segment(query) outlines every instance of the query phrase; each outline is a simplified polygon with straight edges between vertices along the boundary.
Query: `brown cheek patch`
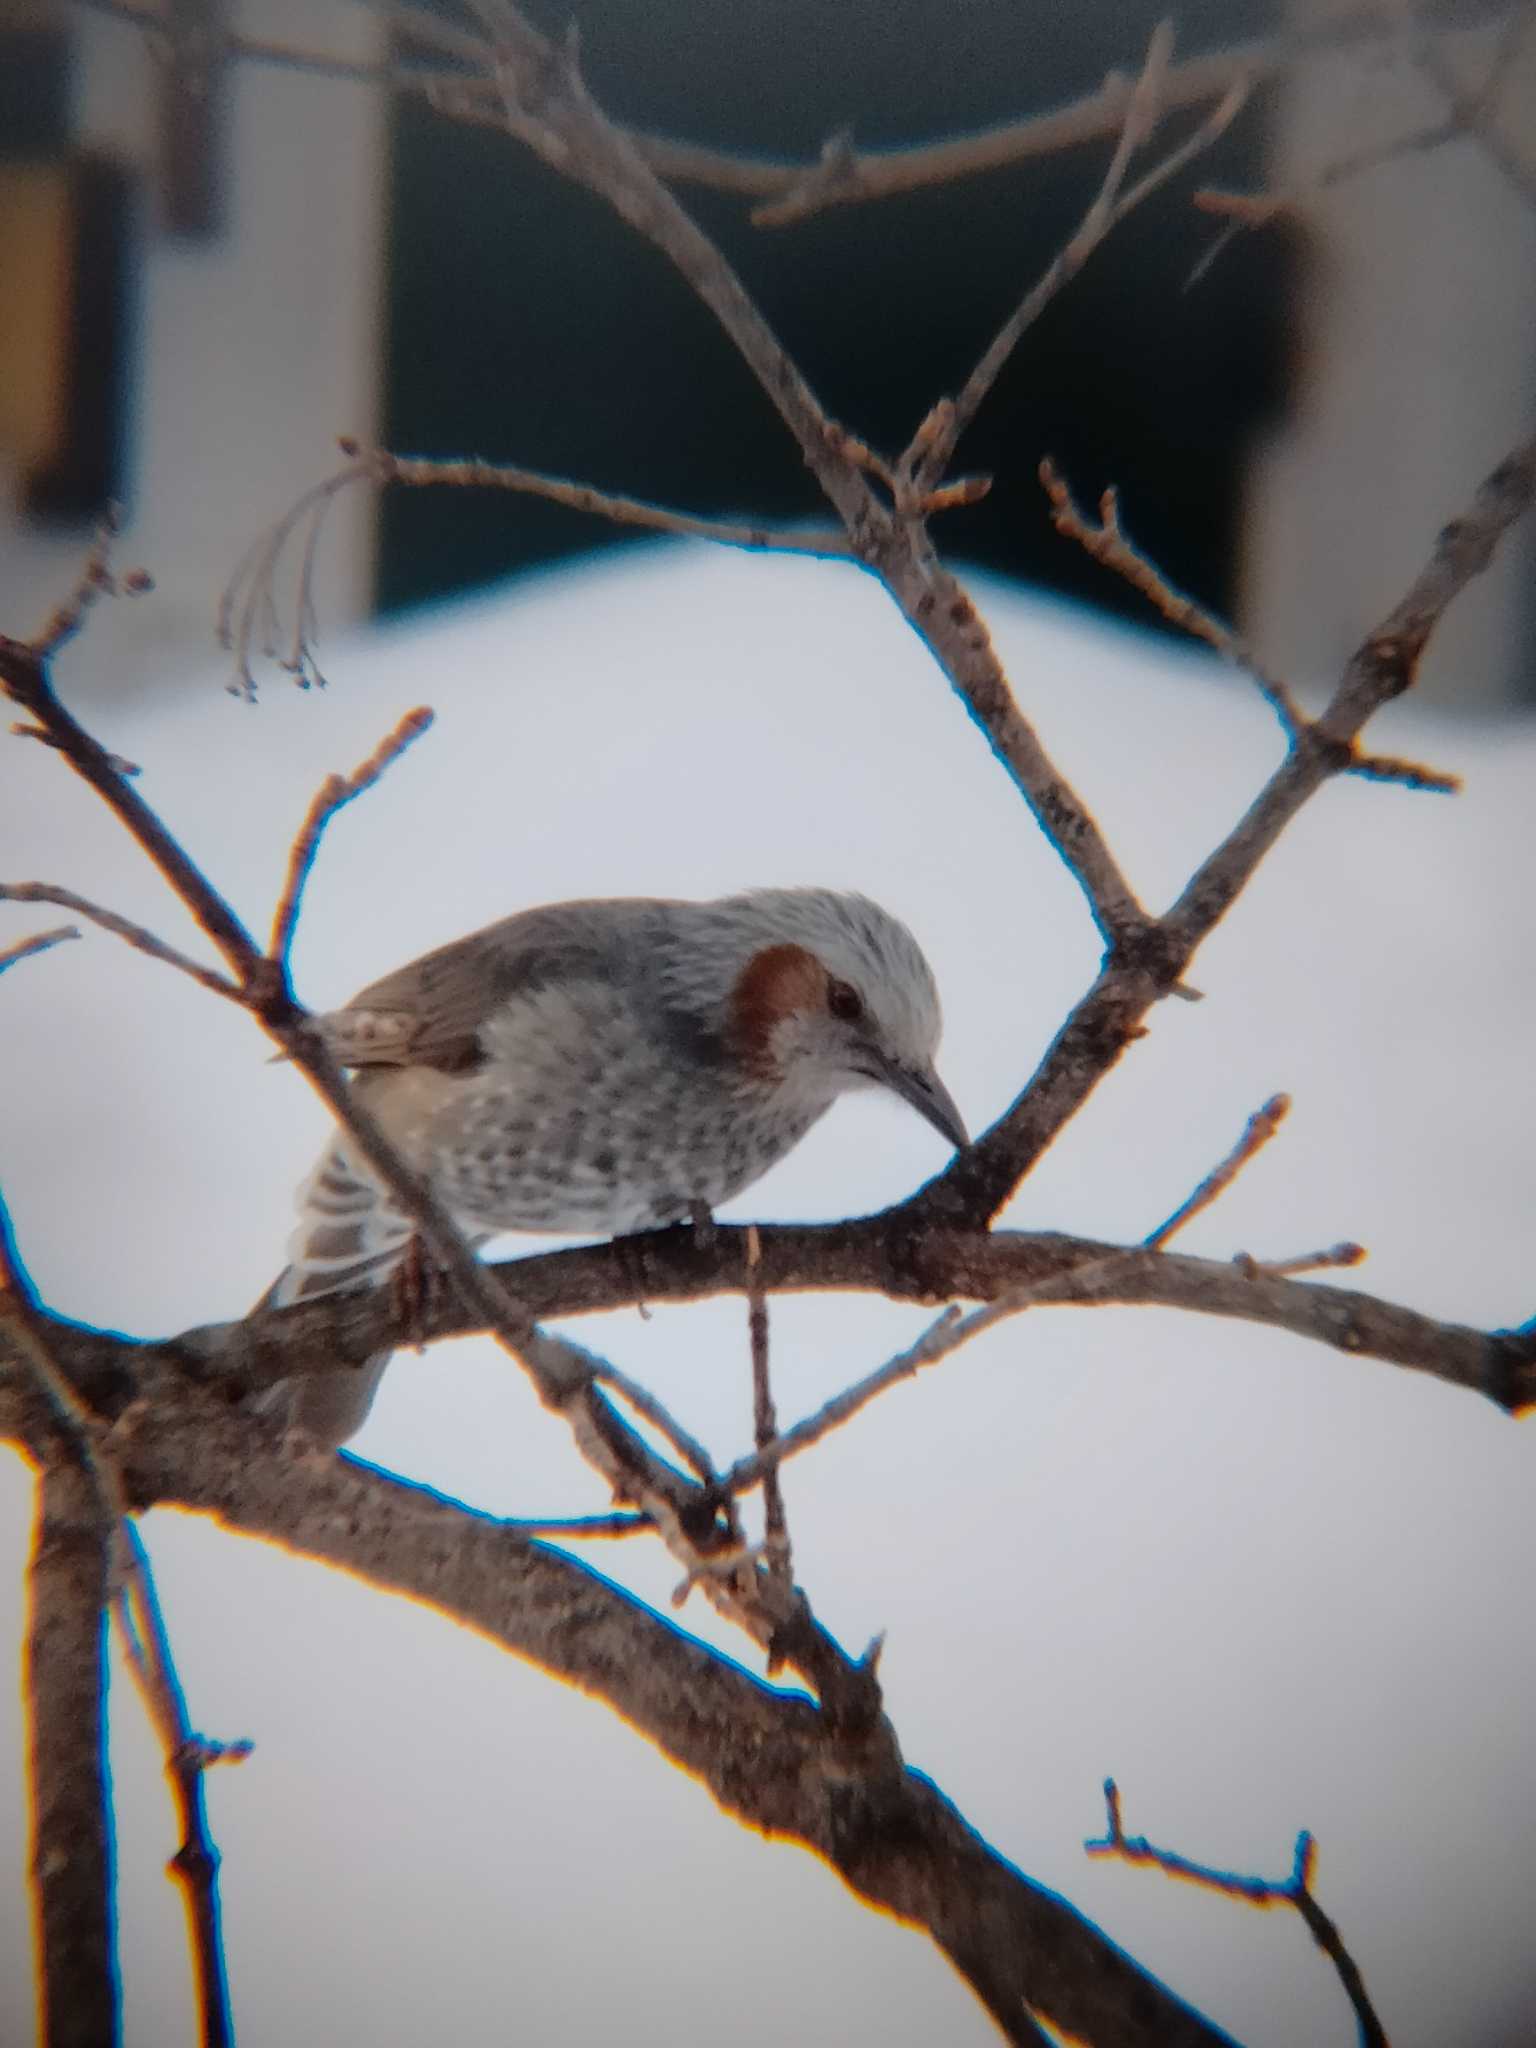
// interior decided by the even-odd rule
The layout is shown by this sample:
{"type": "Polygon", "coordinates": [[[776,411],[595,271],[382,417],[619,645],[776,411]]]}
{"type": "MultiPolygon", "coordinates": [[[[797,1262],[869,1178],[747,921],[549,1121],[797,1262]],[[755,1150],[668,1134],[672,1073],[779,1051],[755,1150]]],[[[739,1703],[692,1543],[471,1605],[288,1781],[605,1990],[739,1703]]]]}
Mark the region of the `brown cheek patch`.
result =
{"type": "Polygon", "coordinates": [[[829,977],[817,957],[804,947],[789,943],[766,947],[749,959],[730,995],[728,1034],[733,1049],[746,1067],[762,1076],[773,1073],[772,1036],[778,1024],[790,1015],[814,1010],[825,1005],[829,977]]]}

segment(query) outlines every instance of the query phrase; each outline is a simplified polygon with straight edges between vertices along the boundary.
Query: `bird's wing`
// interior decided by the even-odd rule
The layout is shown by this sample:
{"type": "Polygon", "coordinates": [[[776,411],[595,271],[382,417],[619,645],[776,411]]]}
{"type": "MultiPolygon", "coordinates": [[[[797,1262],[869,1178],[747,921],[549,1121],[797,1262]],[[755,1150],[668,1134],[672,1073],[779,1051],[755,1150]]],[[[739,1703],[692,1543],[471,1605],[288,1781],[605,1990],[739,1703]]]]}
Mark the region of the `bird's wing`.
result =
{"type": "Polygon", "coordinates": [[[480,1028],[501,1004],[553,981],[612,981],[633,972],[668,905],[618,900],[562,904],[518,913],[428,953],[365,988],[344,1007],[319,1019],[328,1047],[341,1064],[355,1068],[423,1065],[454,1072],[474,1066],[481,1056],[480,1028]]]}

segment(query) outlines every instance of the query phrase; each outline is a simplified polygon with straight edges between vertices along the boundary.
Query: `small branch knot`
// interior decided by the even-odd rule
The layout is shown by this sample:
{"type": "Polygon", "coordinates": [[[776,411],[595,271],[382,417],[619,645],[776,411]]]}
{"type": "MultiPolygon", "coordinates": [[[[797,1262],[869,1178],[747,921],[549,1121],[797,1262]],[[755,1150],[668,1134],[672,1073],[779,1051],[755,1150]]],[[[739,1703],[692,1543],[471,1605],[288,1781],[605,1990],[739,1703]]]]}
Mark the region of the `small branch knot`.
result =
{"type": "Polygon", "coordinates": [[[1145,974],[1153,983],[1160,995],[1170,994],[1179,984],[1188,956],[1188,948],[1171,934],[1160,920],[1150,918],[1118,929],[1109,954],[1109,964],[1113,969],[1145,974]]]}
{"type": "Polygon", "coordinates": [[[284,960],[258,954],[248,965],[242,984],[242,1000],[269,1029],[291,1031],[302,1027],[306,1020],[294,1000],[284,960]]]}
{"type": "Polygon", "coordinates": [[[1402,694],[1413,685],[1422,642],[1397,634],[1380,634],[1368,641],[1367,657],[1384,697],[1389,699],[1402,694]]]}

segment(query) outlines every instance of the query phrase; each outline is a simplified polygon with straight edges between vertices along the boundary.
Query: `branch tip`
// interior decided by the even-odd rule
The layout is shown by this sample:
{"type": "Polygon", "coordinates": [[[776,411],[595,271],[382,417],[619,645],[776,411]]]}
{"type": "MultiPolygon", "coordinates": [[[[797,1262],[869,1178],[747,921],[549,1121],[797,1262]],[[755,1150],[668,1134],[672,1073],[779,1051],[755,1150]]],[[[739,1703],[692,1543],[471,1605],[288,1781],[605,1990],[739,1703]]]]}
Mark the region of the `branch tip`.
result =
{"type": "Polygon", "coordinates": [[[1143,1241],[1147,1250],[1159,1250],[1192,1219],[1211,1206],[1232,1183],[1249,1160],[1273,1138],[1292,1105],[1288,1094],[1281,1092],[1275,1094],[1250,1117],[1241,1136],[1231,1151],[1198,1185],[1189,1197],[1143,1241]]]}
{"type": "Polygon", "coordinates": [[[62,926],[32,935],[0,950],[0,973],[25,959],[49,950],[58,945],[82,937],[77,926],[62,926]]]}

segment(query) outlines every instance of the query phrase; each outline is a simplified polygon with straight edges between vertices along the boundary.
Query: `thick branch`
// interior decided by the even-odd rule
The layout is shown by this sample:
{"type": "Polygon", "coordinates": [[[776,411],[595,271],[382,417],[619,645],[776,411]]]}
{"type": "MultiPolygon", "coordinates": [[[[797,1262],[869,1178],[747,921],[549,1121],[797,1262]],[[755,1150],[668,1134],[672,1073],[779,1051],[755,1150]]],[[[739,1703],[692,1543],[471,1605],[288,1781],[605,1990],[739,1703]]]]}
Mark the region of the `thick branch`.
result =
{"type": "MultiPolygon", "coordinates": [[[[1028,1288],[1039,1305],[1155,1306],[1264,1324],[1357,1356],[1422,1371],[1517,1414],[1536,1405],[1536,1326],[1494,1332],[1438,1321],[1356,1290],[1277,1277],[1261,1268],[1049,1233],[967,1232],[934,1226],[913,1237],[902,1210],[848,1224],[761,1227],[757,1283],[764,1293],[861,1289],[909,1302],[992,1301],[1028,1288]]],[[[146,1344],[55,1318],[48,1325],[49,1351],[96,1414],[119,1415],[157,1371],[239,1393],[302,1374],[343,1371],[383,1349],[485,1330],[484,1317],[446,1290],[421,1305],[409,1330],[387,1289],[327,1297],[146,1344]]],[[[561,1317],[633,1305],[636,1285],[632,1248],[610,1243],[538,1255],[489,1268],[507,1299],[531,1319],[561,1317]]],[[[749,1284],[746,1230],[718,1225],[714,1243],[703,1248],[682,1230],[645,1239],[646,1299],[679,1302],[745,1292],[749,1284]]],[[[0,1330],[0,1437],[18,1433],[28,1368],[0,1330]]]]}
{"type": "Polygon", "coordinates": [[[1055,1895],[1036,1886],[985,1844],[925,1778],[901,1767],[880,1735],[836,1734],[806,1698],[776,1691],[662,1621],[592,1571],[455,1502],[350,1462],[285,1459],[278,1431],[219,1413],[158,1403],[113,1445],[134,1503],[175,1502],[428,1603],[613,1706],[739,1818],[760,1830],[797,1839],[830,1862],[860,1896],[930,1931],[979,1991],[1012,2039],[1037,2041],[1030,2008],[1064,2031],[1108,2048],[1210,2044],[1223,2038],[1055,1895]]]}
{"type": "Polygon", "coordinates": [[[53,1444],[38,1484],[34,1548],[28,1578],[29,1608],[24,1688],[28,1706],[32,1822],[31,1873],[41,1978],[42,2038],[48,2048],[107,2048],[119,2038],[111,1834],[107,1814],[104,1711],[104,1618],[108,1594],[111,1531],[95,1481],[85,1466],[53,1444]]]}

